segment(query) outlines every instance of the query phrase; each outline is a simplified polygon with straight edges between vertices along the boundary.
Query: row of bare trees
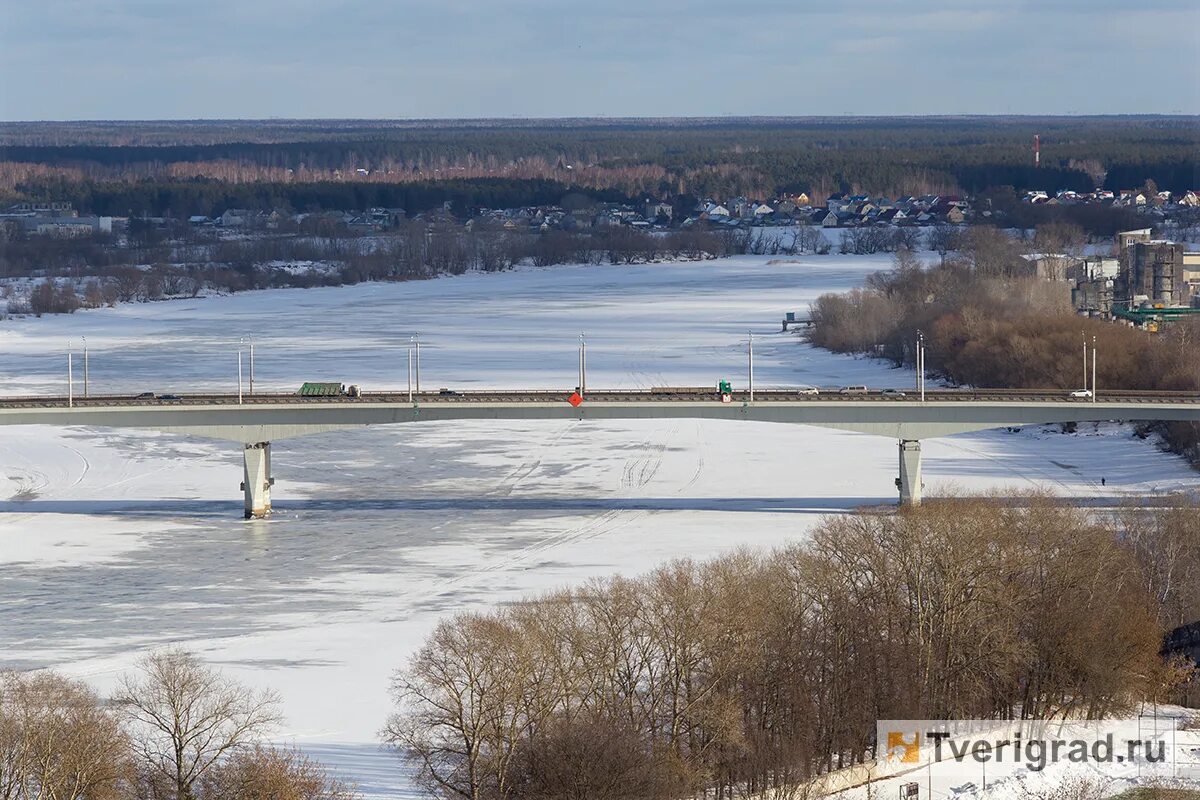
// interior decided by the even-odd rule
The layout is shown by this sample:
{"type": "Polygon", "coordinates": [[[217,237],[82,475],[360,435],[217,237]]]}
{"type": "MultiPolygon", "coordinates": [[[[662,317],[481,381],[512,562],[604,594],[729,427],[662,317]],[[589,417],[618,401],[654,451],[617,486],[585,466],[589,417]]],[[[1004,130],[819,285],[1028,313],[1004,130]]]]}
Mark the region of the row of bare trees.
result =
{"type": "Polygon", "coordinates": [[[219,285],[223,278],[228,278],[228,270],[217,269],[193,270],[163,265],[146,268],[122,267],[103,269],[101,275],[86,279],[80,287],[77,279],[68,278],[47,278],[33,283],[26,296],[14,291],[12,284],[5,286],[3,292],[6,303],[5,311],[9,314],[70,314],[84,307],[89,309],[115,305],[119,302],[148,301],[185,296],[196,297],[205,285],[219,285]]]}
{"type": "Polygon", "coordinates": [[[921,245],[923,237],[920,229],[914,227],[898,226],[880,226],[864,225],[843,230],[839,253],[860,255],[895,252],[900,249],[915,250],[921,245]]]}
{"type": "MultiPolygon", "coordinates": [[[[567,264],[633,264],[665,259],[702,259],[748,251],[748,235],[743,231],[684,230],[660,235],[621,226],[586,232],[552,231],[544,233],[517,232],[486,226],[470,229],[451,223],[408,222],[387,235],[363,237],[262,236],[204,244],[161,244],[152,248],[128,249],[131,264],[113,263],[109,253],[97,265],[73,259],[60,252],[59,268],[35,270],[40,275],[51,273],[36,284],[28,296],[10,297],[7,313],[71,313],[77,309],[182,296],[194,297],[203,291],[228,292],[270,288],[332,286],[371,281],[414,280],[469,271],[503,271],[523,262],[539,266],[567,264]],[[147,265],[141,259],[152,255],[160,260],[147,265]]],[[[97,243],[80,241],[79,247],[94,248],[97,243]]],[[[60,250],[71,243],[54,242],[60,250]]]]}
{"type": "Polygon", "coordinates": [[[0,672],[0,800],[350,800],[357,795],[298,752],[264,746],[258,742],[281,722],[276,695],[248,689],[181,650],[165,650],[146,657],[135,672],[124,677],[114,696],[106,701],[84,683],[52,672],[0,672]]]}
{"type": "MultiPolygon", "coordinates": [[[[1144,697],[1164,696],[1187,675],[1160,660],[1160,610],[1183,600],[1180,571],[1200,567],[1194,544],[1189,559],[1150,569],[1143,547],[1170,561],[1170,546],[1156,535],[1121,537],[1122,523],[1102,524],[1086,512],[1038,496],[1015,500],[967,498],[892,514],[865,513],[824,519],[809,541],[767,554],[741,552],[704,563],[678,560],[637,579],[607,578],[486,613],[461,614],[443,621],[393,682],[397,708],[384,735],[411,761],[431,795],[468,800],[556,798],[599,800],[698,796],[727,798],[777,789],[785,798],[814,776],[872,758],[876,719],[1115,714],[1144,697]]],[[[1133,510],[1141,531],[1169,529],[1182,540],[1195,532],[1200,510],[1193,504],[1167,513],[1133,510]],[[1182,518],[1192,528],[1175,531],[1182,518]]]]}

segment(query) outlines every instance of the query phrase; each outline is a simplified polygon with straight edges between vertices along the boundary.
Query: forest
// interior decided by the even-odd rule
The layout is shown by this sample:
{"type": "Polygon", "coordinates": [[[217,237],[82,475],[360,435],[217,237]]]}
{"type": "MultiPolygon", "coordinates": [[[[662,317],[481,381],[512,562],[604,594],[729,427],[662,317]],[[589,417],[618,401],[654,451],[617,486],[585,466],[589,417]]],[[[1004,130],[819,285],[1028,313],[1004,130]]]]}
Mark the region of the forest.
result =
{"type": "MultiPolygon", "coordinates": [[[[175,181],[74,181],[58,176],[40,181],[37,197],[67,198],[78,211],[103,216],[161,216],[182,219],[195,215],[214,216],[232,208],[268,211],[282,209],[299,213],[376,208],[398,208],[414,213],[442,208],[447,201],[458,215],[467,216],[473,207],[502,208],[559,204],[574,190],[567,184],[551,179],[485,178],[389,183],[322,180],[318,182],[296,183],[267,181],[257,182],[233,182],[212,178],[197,178],[175,181]]],[[[590,189],[586,197],[593,202],[624,202],[629,199],[618,191],[590,189]]]]}
{"type": "Polygon", "coordinates": [[[674,561],[640,577],[601,579],[481,613],[461,613],[444,620],[394,678],[395,712],[384,735],[410,762],[432,797],[480,800],[665,800],[669,798],[821,797],[813,778],[874,759],[876,719],[1048,718],[1073,713],[1092,719],[1127,713],[1138,700],[1178,700],[1193,676],[1187,665],[1159,657],[1163,631],[1200,613],[1200,584],[1182,578],[1200,568],[1200,508],[1185,500],[1157,509],[1129,506],[1108,521],[1049,497],[957,497],[894,514],[869,512],[825,518],[806,540],[771,553],[737,552],[708,562],[674,561]]]}
{"type": "Polygon", "coordinates": [[[0,132],[0,199],[67,199],[83,212],[113,214],[213,213],[226,206],[307,210],[400,206],[413,213],[451,203],[510,206],[576,190],[600,197],[758,196],[803,191],[819,199],[839,190],[891,196],[933,193],[974,194],[993,187],[1048,190],[1137,187],[1149,180],[1176,193],[1197,187],[1200,128],[1192,117],[1035,118],[1031,117],[769,118],[714,120],[568,120],[407,122],[13,123],[0,132]],[[1033,167],[1033,135],[1041,136],[1041,167],[1033,167]]]}

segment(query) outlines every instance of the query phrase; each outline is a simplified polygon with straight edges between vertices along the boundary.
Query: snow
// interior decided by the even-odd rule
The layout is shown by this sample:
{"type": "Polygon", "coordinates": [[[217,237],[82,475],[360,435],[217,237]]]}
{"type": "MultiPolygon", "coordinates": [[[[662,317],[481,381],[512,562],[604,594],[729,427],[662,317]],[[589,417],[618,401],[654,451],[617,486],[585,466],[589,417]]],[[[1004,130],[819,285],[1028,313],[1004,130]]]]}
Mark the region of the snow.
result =
{"type": "MultiPolygon", "coordinates": [[[[440,617],[613,573],[637,574],[675,556],[706,558],[740,546],[771,547],[799,539],[824,514],[895,501],[896,443],[887,439],[799,426],[692,420],[637,420],[618,422],[467,422],[377,427],[276,442],[273,449],[275,515],[265,522],[241,520],[241,455],[236,445],[154,433],[84,429],[13,428],[0,435],[0,668],[56,667],[106,688],[146,650],[179,642],[243,680],[280,691],[289,726],[278,734],[356,780],[370,798],[413,797],[397,760],[379,748],[377,734],[389,712],[388,681],[440,617]]],[[[416,282],[253,292],[7,321],[0,331],[0,370],[7,394],[65,391],[65,344],[88,338],[92,392],[235,390],[238,339],[254,337],[257,388],[291,392],[305,380],[331,379],[372,389],[404,386],[409,337],[421,332],[423,387],[574,387],[579,332],[587,332],[590,386],[713,385],[724,376],[744,386],[746,333],[754,332],[756,386],[912,386],[912,372],[813,349],[779,327],[785,311],[803,312],[819,293],[850,289],[890,258],[835,256],[776,259],[749,256],[694,263],[530,269],[416,282]]],[[[1039,487],[1106,506],[1129,495],[1200,487],[1185,463],[1132,436],[1129,427],[1103,423],[1067,436],[1039,426],[924,441],[926,492],[1039,487]]]]}

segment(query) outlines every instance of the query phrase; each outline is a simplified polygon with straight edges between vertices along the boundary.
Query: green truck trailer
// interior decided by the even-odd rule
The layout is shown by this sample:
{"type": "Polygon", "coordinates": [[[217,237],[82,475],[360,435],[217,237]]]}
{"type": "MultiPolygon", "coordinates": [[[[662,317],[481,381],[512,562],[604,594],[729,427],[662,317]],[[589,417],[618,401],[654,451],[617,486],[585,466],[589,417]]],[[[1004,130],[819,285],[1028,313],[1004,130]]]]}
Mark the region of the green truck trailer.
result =
{"type": "Polygon", "coordinates": [[[303,397],[348,397],[357,398],[361,394],[359,388],[354,385],[347,387],[343,384],[332,382],[305,382],[296,393],[303,397]]]}

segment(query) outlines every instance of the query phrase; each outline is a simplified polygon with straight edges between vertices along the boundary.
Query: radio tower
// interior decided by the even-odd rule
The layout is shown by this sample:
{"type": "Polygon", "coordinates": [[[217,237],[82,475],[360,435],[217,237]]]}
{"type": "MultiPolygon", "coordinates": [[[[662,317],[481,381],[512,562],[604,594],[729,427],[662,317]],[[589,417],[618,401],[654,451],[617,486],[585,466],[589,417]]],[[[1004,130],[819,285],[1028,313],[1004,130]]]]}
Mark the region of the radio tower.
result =
{"type": "Polygon", "coordinates": [[[1034,162],[1035,168],[1040,167],[1040,135],[1035,134],[1033,138],[1033,146],[1034,162]]]}

